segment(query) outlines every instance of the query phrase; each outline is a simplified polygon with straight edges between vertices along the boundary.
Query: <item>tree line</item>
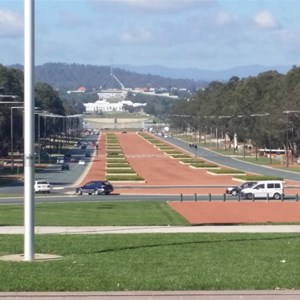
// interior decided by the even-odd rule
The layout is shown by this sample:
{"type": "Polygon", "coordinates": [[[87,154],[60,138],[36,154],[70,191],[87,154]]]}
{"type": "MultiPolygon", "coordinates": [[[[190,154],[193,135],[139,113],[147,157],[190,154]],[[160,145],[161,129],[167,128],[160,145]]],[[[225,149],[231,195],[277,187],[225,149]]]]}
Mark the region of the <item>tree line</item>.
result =
{"type": "Polygon", "coordinates": [[[299,155],[300,135],[300,68],[295,66],[285,74],[281,74],[276,71],[270,71],[258,74],[256,77],[240,78],[235,76],[225,83],[214,81],[209,84],[207,88],[198,91],[191,97],[174,103],[169,117],[172,126],[177,129],[207,132],[213,128],[219,128],[219,134],[226,134],[232,140],[236,134],[240,142],[250,140],[260,148],[273,149],[291,149],[294,155],[299,155]]]}
{"type": "MultiPolygon", "coordinates": [[[[0,149],[0,155],[6,155],[10,150],[12,132],[13,134],[13,144],[15,145],[15,149],[22,149],[23,145],[23,114],[24,84],[24,75],[22,70],[13,68],[10,68],[0,65],[0,96],[2,95],[0,99],[0,138],[1,142],[0,149]],[[13,101],[12,95],[20,103],[4,103],[13,101]],[[2,97],[4,95],[9,95],[9,97],[2,97]]],[[[59,94],[48,83],[37,82],[35,85],[35,107],[37,107],[39,112],[47,112],[47,114],[61,116],[72,115],[77,113],[76,108],[72,106],[66,101],[60,98],[59,94]]],[[[49,118],[44,118],[44,120],[36,114],[35,121],[36,135],[38,127],[42,133],[54,134],[63,130],[63,118],[57,118],[55,123],[49,118]],[[39,120],[40,124],[37,123],[39,120]]]]}

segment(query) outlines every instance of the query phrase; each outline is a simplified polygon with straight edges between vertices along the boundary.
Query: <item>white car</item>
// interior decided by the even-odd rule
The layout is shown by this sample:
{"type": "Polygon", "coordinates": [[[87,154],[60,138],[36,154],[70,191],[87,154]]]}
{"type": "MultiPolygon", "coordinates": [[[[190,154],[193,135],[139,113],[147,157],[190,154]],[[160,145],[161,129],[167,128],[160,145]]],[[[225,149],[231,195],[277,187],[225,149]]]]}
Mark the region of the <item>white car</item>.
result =
{"type": "Polygon", "coordinates": [[[34,192],[36,193],[41,192],[46,193],[44,192],[50,193],[50,192],[52,188],[52,187],[48,181],[44,180],[36,180],[34,183],[34,192]]]}
{"type": "Polygon", "coordinates": [[[85,165],[86,164],[85,160],[79,160],[78,164],[81,165],[85,165]]]}
{"type": "Polygon", "coordinates": [[[241,197],[244,198],[248,199],[261,198],[273,198],[277,200],[283,199],[284,197],[284,185],[283,181],[275,180],[269,180],[265,181],[260,181],[252,187],[246,188],[241,191],[241,197]]]}

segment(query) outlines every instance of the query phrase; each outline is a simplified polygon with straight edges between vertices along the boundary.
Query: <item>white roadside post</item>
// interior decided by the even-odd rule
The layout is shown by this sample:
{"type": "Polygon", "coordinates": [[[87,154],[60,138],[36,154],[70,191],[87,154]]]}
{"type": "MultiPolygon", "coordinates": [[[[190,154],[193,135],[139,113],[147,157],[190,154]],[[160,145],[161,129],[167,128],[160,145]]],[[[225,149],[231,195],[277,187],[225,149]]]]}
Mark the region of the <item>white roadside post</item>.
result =
{"type": "Polygon", "coordinates": [[[24,261],[34,261],[34,191],[33,187],[34,177],[34,111],[35,107],[34,86],[34,0],[24,0],[24,130],[24,179],[25,177],[24,184],[24,261]]]}

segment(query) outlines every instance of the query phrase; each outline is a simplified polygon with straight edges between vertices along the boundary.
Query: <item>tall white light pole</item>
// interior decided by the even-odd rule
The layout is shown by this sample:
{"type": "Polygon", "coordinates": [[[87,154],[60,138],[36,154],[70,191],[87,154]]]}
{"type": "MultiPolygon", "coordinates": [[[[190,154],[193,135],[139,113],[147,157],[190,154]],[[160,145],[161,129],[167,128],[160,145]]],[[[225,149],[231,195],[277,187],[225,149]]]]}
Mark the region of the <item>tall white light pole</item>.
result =
{"type": "Polygon", "coordinates": [[[25,131],[24,136],[24,203],[24,261],[34,261],[34,190],[33,186],[34,180],[34,111],[35,104],[34,91],[34,0],[24,0],[24,127],[25,131]]]}

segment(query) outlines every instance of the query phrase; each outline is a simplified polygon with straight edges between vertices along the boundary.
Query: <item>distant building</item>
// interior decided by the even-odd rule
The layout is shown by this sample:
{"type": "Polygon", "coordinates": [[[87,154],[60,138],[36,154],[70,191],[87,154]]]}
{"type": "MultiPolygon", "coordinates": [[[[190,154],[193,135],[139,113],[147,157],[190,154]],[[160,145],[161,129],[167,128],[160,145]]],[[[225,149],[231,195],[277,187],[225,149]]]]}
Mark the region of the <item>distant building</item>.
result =
{"type": "Polygon", "coordinates": [[[84,104],[86,111],[86,113],[90,113],[109,112],[120,112],[124,111],[125,106],[141,107],[146,106],[146,103],[134,103],[131,101],[127,100],[123,100],[115,102],[111,102],[110,99],[100,99],[93,103],[86,103],[84,104]]]}
{"type": "Polygon", "coordinates": [[[103,89],[103,86],[108,84],[107,79],[104,84],[100,86],[101,91],[97,94],[99,99],[93,103],[84,103],[85,108],[87,113],[111,112],[121,112],[125,110],[125,106],[140,107],[146,106],[146,103],[133,103],[132,101],[126,100],[127,94],[128,96],[128,91],[117,77],[113,74],[112,67],[111,72],[109,78],[115,81],[122,89],[116,89],[112,88],[108,89],[103,89]]]}
{"type": "Polygon", "coordinates": [[[82,93],[86,92],[86,88],[82,86],[83,87],[79,87],[77,90],[67,91],[68,94],[75,93],[82,93]]]}

